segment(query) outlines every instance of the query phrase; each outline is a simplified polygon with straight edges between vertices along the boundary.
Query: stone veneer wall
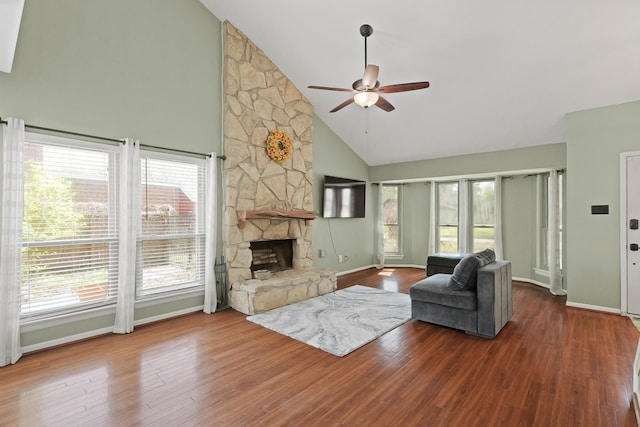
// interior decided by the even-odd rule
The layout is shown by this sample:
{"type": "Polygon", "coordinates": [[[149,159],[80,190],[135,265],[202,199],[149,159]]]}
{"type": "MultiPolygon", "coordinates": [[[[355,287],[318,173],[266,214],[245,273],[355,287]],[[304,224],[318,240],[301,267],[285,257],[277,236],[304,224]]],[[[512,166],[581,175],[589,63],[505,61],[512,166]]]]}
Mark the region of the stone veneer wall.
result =
{"type": "Polygon", "coordinates": [[[243,228],[238,227],[237,210],[279,209],[284,210],[313,210],[312,187],[312,133],[313,109],[311,104],[275,65],[243,34],[228,22],[223,22],[224,61],[223,79],[224,101],[224,153],[227,157],[223,164],[224,208],[223,227],[229,286],[251,279],[251,253],[249,246],[251,241],[295,238],[293,266],[296,270],[313,267],[312,236],[312,224],[300,219],[276,220],[265,219],[249,220],[243,228]],[[292,157],[280,164],[267,157],[265,142],[269,132],[275,129],[283,130],[290,136],[293,146],[292,157]]]}

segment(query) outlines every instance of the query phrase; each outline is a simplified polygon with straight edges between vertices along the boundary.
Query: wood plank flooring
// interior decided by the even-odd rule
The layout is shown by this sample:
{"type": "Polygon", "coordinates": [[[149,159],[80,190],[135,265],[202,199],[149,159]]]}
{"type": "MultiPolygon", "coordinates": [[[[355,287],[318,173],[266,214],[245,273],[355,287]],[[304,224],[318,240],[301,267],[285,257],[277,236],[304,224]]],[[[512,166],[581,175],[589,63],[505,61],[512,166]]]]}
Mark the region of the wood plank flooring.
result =
{"type": "MultiPolygon", "coordinates": [[[[5,426],[333,426],[635,426],[635,420],[631,404],[633,359],[640,334],[626,317],[565,307],[565,298],[552,296],[547,290],[517,281],[514,285],[514,317],[494,340],[484,340],[461,332],[413,320],[341,359],[248,322],[242,314],[229,309],[210,315],[197,313],[137,328],[131,335],[110,335],[24,356],[16,365],[0,368],[0,425],[5,426]]],[[[380,271],[372,269],[343,276],[339,278],[339,288],[358,284],[407,293],[410,285],[425,276],[422,269],[403,268],[380,271]]]]}

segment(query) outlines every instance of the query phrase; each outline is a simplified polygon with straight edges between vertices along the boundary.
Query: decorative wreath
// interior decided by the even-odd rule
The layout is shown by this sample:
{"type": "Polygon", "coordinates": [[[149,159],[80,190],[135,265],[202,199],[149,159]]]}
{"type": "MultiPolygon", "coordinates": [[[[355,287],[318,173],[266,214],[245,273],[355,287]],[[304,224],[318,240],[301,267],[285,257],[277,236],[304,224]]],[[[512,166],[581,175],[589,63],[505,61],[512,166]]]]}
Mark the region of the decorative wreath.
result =
{"type": "Polygon", "coordinates": [[[292,145],[289,137],[284,131],[274,130],[267,136],[266,147],[267,153],[270,158],[275,161],[281,163],[289,159],[292,153],[292,145]]]}

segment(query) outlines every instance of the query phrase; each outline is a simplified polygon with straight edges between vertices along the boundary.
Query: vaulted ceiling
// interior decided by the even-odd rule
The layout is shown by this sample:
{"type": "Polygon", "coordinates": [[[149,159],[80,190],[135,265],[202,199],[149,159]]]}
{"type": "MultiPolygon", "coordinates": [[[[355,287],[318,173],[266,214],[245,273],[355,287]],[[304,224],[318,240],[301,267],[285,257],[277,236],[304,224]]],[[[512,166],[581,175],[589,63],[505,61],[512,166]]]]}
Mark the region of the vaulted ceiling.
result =
{"type": "Polygon", "coordinates": [[[308,2],[296,0],[200,0],[220,21],[228,20],[248,36],[298,87],[313,104],[315,113],[369,165],[376,165],[561,142],[566,142],[566,113],[640,99],[640,0],[540,0],[536,1],[416,0],[389,1],[385,0],[331,0],[308,2]],[[352,104],[335,113],[328,112],[346,100],[350,93],[307,89],[308,85],[350,88],[354,81],[361,78],[364,70],[364,40],[358,29],[365,23],[373,27],[373,33],[368,39],[368,62],[380,66],[379,80],[382,85],[429,80],[429,89],[384,95],[396,108],[390,113],[373,106],[367,109],[352,104]]]}

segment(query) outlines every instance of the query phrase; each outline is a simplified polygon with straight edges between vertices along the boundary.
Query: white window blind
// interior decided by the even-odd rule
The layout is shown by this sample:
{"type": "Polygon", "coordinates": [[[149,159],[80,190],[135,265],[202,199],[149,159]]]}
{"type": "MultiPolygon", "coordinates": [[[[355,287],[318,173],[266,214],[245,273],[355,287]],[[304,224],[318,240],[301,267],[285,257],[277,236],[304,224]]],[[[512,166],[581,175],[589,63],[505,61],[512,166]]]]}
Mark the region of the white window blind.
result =
{"type": "Polygon", "coordinates": [[[204,206],[205,167],[202,159],[152,152],[141,152],[141,226],[139,227],[136,295],[138,299],[158,294],[162,292],[175,291],[204,286],[204,206]]]}
{"type": "Polygon", "coordinates": [[[24,150],[25,171],[21,295],[21,317],[28,318],[81,310],[92,306],[114,303],[117,281],[118,226],[117,186],[118,162],[117,147],[42,135],[28,134],[24,150]]]}

